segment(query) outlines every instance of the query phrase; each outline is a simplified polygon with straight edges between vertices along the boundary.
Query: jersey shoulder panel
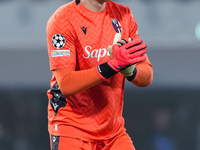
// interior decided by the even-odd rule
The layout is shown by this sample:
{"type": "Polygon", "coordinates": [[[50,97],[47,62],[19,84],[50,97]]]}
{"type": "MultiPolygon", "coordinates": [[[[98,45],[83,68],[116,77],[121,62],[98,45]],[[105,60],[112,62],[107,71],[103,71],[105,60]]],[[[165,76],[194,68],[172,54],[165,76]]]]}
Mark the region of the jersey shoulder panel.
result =
{"type": "Polygon", "coordinates": [[[57,20],[61,19],[69,20],[71,19],[71,15],[69,14],[72,14],[74,10],[74,7],[76,7],[76,3],[74,1],[69,3],[68,3],[59,7],[53,14],[49,19],[47,23],[47,25],[48,25],[55,21],[55,17],[56,19],[57,20]]]}
{"type": "Polygon", "coordinates": [[[139,37],[139,35],[137,31],[137,24],[133,15],[129,7],[125,5],[121,4],[111,1],[108,1],[110,2],[107,2],[108,12],[111,17],[115,18],[119,21],[122,26],[123,30],[121,31],[124,33],[126,33],[126,35],[123,34],[125,39],[126,36],[127,38],[130,37],[134,38],[134,39],[139,37]]]}
{"type": "Polygon", "coordinates": [[[57,9],[47,22],[46,31],[47,37],[48,51],[50,63],[50,69],[53,70],[61,68],[72,67],[76,66],[75,65],[76,50],[75,47],[76,33],[74,29],[69,20],[71,20],[71,15],[69,14],[73,13],[73,9],[76,5],[74,1],[72,2],[64,5],[57,9]],[[63,56],[63,53],[67,53],[67,56],[63,56]],[[60,53],[62,53],[62,56],[60,56],[60,53]]]}
{"type": "Polygon", "coordinates": [[[108,1],[110,2],[107,2],[107,4],[110,9],[111,10],[112,10],[118,13],[119,12],[122,14],[130,14],[130,8],[128,6],[118,3],[112,1],[108,1]]]}

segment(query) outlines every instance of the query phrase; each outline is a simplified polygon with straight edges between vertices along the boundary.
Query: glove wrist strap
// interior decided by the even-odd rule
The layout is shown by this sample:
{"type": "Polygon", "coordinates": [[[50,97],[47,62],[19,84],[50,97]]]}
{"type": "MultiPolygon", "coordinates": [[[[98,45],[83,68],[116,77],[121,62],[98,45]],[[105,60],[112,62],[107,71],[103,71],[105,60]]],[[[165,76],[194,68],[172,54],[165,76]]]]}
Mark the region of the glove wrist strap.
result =
{"type": "Polygon", "coordinates": [[[131,76],[127,77],[126,77],[128,81],[132,81],[136,78],[137,74],[137,70],[135,66],[135,70],[134,68],[133,73],[131,76]]]}
{"type": "Polygon", "coordinates": [[[97,67],[98,71],[101,75],[102,76],[107,79],[114,75],[118,73],[117,71],[116,71],[107,64],[107,63],[107,62],[100,65],[97,67]]]}

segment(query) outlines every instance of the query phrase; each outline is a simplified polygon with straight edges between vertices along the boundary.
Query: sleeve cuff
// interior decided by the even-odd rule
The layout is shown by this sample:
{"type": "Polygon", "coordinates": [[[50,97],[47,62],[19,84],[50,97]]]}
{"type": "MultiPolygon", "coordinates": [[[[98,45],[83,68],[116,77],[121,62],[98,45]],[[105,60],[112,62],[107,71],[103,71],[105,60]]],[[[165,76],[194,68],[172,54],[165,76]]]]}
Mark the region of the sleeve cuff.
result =
{"type": "Polygon", "coordinates": [[[138,74],[137,68],[135,66],[135,69],[133,71],[133,75],[129,77],[126,77],[127,80],[131,82],[136,79],[136,78],[138,74]]]}
{"type": "Polygon", "coordinates": [[[105,80],[118,73],[118,72],[111,68],[107,63],[104,63],[98,66],[97,67],[98,72],[103,80],[105,80]]]}

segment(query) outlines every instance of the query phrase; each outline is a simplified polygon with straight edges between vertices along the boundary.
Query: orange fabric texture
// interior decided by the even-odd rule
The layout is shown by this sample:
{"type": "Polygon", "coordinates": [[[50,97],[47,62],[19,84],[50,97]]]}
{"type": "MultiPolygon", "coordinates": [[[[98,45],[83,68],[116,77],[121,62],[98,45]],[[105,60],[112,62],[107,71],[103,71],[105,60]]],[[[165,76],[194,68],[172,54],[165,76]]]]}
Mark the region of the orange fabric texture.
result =
{"type": "MultiPolygon", "coordinates": [[[[104,11],[97,13],[93,12],[85,8],[81,3],[76,5],[75,0],[71,2],[62,6],[52,15],[47,24],[47,38],[50,69],[53,73],[51,81],[51,89],[47,92],[49,100],[48,111],[48,130],[51,135],[68,137],[81,139],[85,141],[89,141],[106,140],[114,137],[125,130],[124,127],[124,119],[122,116],[124,85],[125,77],[119,73],[105,81],[101,81],[101,79],[97,72],[96,67],[101,64],[107,62],[110,58],[110,56],[107,49],[108,45],[112,45],[114,37],[116,33],[111,23],[114,18],[120,22],[122,29],[122,38],[128,39],[129,37],[138,38],[137,25],[128,7],[111,1],[107,2],[104,11]],[[59,101],[60,96],[62,96],[59,90],[65,95],[65,101],[59,101]],[[62,45],[57,45],[54,39],[65,43],[62,45]],[[61,106],[54,102],[62,102],[61,106]],[[55,86],[58,82],[59,87],[55,86]]],[[[145,82],[151,79],[151,69],[145,69],[152,66],[148,60],[143,63],[137,64],[138,74],[137,78],[133,81],[136,85],[140,85],[144,84],[142,80],[145,78],[145,82]]]]}
{"type": "Polygon", "coordinates": [[[137,77],[132,81],[130,81],[136,85],[136,86],[141,87],[145,87],[151,84],[153,80],[153,69],[151,64],[148,58],[148,57],[147,55],[147,59],[144,61],[140,63],[136,64],[137,72],[137,77]]]}
{"type": "Polygon", "coordinates": [[[95,67],[90,69],[82,71],[74,71],[74,69],[72,68],[59,69],[54,71],[55,76],[61,91],[65,96],[67,96],[78,93],[79,92],[87,89],[94,86],[95,85],[101,82],[102,82],[102,80],[97,71],[97,68],[95,67]]]}
{"type": "Polygon", "coordinates": [[[95,142],[90,142],[84,141],[80,139],[65,137],[61,136],[60,138],[59,136],[58,150],[83,150],[81,149],[88,150],[135,150],[135,147],[134,147],[132,142],[130,138],[127,133],[123,132],[116,137],[108,140],[95,142]]]}

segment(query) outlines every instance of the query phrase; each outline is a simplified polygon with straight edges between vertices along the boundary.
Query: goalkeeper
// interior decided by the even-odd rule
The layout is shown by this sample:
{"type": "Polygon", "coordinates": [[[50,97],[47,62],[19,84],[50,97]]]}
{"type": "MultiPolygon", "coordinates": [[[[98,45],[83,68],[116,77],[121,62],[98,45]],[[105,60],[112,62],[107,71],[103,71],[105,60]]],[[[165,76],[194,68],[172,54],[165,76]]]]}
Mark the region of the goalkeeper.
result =
{"type": "Polygon", "coordinates": [[[153,69],[146,53],[147,50],[146,45],[139,37],[137,30],[137,24],[130,10],[127,6],[122,5],[109,0],[76,0],[60,7],[50,18],[47,24],[47,39],[50,68],[52,72],[51,87],[47,93],[49,99],[48,110],[48,129],[50,137],[51,150],[135,150],[132,140],[126,132],[124,125],[124,118],[122,117],[123,105],[124,82],[126,79],[138,87],[144,87],[150,85],[153,79],[153,69]]]}

